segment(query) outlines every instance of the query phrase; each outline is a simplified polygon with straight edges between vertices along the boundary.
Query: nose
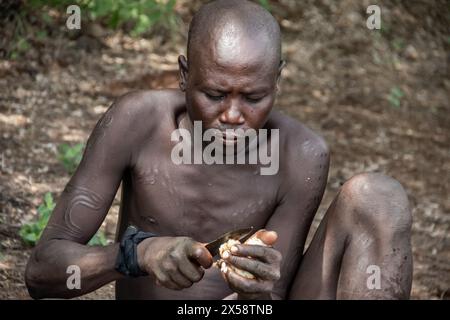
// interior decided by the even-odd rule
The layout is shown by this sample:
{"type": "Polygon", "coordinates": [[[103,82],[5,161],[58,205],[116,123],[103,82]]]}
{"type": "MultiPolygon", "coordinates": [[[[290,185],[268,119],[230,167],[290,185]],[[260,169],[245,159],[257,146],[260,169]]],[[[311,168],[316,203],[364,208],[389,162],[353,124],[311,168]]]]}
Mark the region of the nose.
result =
{"type": "Polygon", "coordinates": [[[237,106],[233,104],[232,104],[221,114],[219,119],[222,124],[226,124],[235,126],[238,125],[242,125],[245,121],[243,114],[242,114],[237,106]]]}

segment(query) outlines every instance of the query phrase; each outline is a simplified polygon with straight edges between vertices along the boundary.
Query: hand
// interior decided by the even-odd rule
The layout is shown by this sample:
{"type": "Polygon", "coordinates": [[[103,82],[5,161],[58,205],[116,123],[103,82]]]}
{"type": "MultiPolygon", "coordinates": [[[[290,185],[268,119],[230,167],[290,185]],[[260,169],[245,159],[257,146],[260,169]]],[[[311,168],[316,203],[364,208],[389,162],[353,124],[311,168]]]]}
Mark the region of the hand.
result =
{"type": "MultiPolygon", "coordinates": [[[[281,253],[277,250],[271,247],[276,242],[277,238],[276,232],[263,230],[259,230],[253,237],[257,238],[262,241],[265,245],[260,245],[242,244],[232,247],[230,252],[224,254],[223,258],[229,266],[223,274],[225,279],[232,290],[238,293],[240,299],[253,299],[270,297],[275,284],[280,278],[281,253]],[[241,275],[234,268],[243,270],[251,274],[256,278],[252,279],[241,275]]],[[[250,238],[248,242],[253,242],[250,238]]]]}
{"type": "Polygon", "coordinates": [[[155,237],[146,239],[139,244],[137,251],[139,267],[155,278],[157,284],[175,290],[181,290],[189,287],[201,280],[204,274],[204,268],[211,267],[213,260],[211,255],[207,249],[202,244],[187,237],[155,237]]]}

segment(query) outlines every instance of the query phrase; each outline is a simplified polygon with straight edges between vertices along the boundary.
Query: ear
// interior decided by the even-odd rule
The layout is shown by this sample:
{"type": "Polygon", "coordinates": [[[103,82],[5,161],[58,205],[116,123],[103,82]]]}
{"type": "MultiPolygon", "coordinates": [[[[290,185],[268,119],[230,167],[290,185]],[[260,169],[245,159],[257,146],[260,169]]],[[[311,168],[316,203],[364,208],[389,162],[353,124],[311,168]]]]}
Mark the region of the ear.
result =
{"type": "Polygon", "coordinates": [[[179,70],[179,86],[181,90],[181,91],[185,92],[187,83],[188,73],[188,66],[186,57],[182,55],[181,54],[178,58],[179,70]]]}
{"type": "Polygon", "coordinates": [[[279,88],[281,76],[281,73],[284,68],[286,64],[286,61],[284,60],[280,60],[279,67],[278,65],[277,78],[277,91],[279,88]]]}

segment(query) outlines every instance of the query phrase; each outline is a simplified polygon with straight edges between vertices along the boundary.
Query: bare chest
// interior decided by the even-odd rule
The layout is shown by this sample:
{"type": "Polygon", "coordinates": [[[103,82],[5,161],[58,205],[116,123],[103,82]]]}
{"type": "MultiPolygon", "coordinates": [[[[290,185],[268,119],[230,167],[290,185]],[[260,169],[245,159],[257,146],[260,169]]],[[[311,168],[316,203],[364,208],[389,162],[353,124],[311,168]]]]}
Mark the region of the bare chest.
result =
{"type": "Polygon", "coordinates": [[[160,235],[181,236],[190,236],[199,241],[207,242],[224,232],[238,228],[251,226],[262,229],[276,207],[277,180],[272,177],[259,175],[259,169],[255,166],[251,167],[242,165],[233,166],[219,165],[175,165],[168,159],[149,158],[147,162],[139,164],[131,172],[129,217],[144,228],[160,235]]]}

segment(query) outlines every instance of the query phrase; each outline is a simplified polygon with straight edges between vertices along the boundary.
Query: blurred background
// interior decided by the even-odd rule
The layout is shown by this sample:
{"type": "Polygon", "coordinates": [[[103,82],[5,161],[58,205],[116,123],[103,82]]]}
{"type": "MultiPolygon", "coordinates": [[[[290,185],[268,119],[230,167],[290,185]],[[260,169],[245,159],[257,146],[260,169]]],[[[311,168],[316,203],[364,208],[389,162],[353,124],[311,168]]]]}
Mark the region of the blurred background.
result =
{"type": "MultiPolygon", "coordinates": [[[[325,138],[331,149],[331,166],[327,189],[310,234],[314,231],[341,184],[355,174],[362,172],[382,172],[397,178],[407,190],[414,218],[413,233],[414,275],[412,299],[450,299],[450,109],[449,102],[450,80],[450,1],[440,0],[341,0],[293,1],[289,0],[257,1],[270,10],[280,23],[283,35],[283,56],[287,60],[276,108],[306,124],[325,138]],[[381,30],[370,30],[366,27],[367,7],[376,3],[381,9],[381,30]]],[[[134,89],[177,87],[177,56],[185,53],[188,25],[193,14],[204,1],[170,0],[50,0],[0,0],[0,299],[29,299],[24,282],[24,271],[27,259],[64,187],[80,160],[86,140],[99,118],[117,96],[134,89]],[[67,29],[67,6],[77,4],[81,12],[81,29],[67,29]]],[[[90,245],[105,245],[114,239],[119,202],[117,197],[101,229],[91,241],[90,245]]],[[[114,286],[110,284],[81,299],[114,299],[114,286]]]]}

